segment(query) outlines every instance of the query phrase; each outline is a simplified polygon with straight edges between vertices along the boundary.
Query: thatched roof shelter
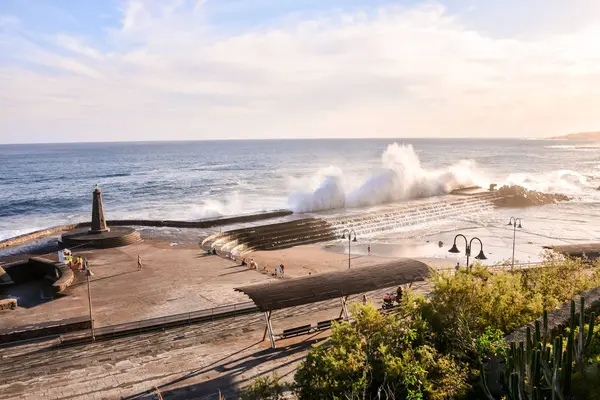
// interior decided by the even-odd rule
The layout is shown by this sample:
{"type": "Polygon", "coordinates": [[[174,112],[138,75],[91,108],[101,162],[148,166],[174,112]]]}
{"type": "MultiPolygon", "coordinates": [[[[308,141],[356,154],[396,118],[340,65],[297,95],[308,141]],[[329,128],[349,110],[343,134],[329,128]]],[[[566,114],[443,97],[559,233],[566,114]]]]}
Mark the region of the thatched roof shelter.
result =
{"type": "Polygon", "coordinates": [[[264,312],[323,301],[400,285],[424,280],[430,275],[430,268],[422,262],[411,259],[398,259],[392,262],[365,267],[360,267],[305,277],[280,281],[273,283],[265,283],[238,288],[234,290],[244,293],[264,312]]]}

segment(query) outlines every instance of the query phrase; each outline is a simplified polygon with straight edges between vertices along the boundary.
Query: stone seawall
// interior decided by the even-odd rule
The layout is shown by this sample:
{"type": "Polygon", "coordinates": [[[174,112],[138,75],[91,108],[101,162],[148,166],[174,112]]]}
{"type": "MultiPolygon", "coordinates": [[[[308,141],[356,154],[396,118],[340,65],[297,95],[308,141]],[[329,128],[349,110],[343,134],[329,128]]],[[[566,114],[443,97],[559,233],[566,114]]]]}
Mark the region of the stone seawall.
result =
{"type": "Polygon", "coordinates": [[[0,249],[5,248],[17,246],[28,242],[50,236],[56,234],[73,230],[79,228],[90,226],[90,223],[82,223],[80,224],[70,224],[58,226],[53,227],[44,229],[21,235],[0,241],[0,249]]]}
{"type": "Polygon", "coordinates": [[[35,266],[39,271],[43,272],[44,276],[55,281],[52,285],[55,295],[63,291],[72,284],[75,276],[71,268],[67,265],[59,263],[39,257],[33,257],[29,259],[29,263],[35,266]]]}
{"type": "Polygon", "coordinates": [[[53,281],[52,287],[55,295],[65,290],[74,280],[74,272],[66,265],[54,262],[54,261],[39,257],[32,257],[27,260],[23,260],[3,265],[3,268],[14,284],[19,284],[33,280],[37,280],[47,278],[53,281]]]}
{"type": "Polygon", "coordinates": [[[9,329],[0,330],[0,344],[49,336],[58,335],[75,331],[79,331],[91,328],[91,323],[88,316],[82,316],[59,321],[51,321],[38,324],[9,328],[9,329]]]}
{"type": "MultiPolygon", "coordinates": [[[[294,213],[289,210],[278,210],[275,211],[253,214],[225,217],[195,221],[155,220],[144,220],[140,219],[124,220],[110,220],[106,222],[110,226],[135,226],[158,227],[193,228],[208,228],[238,223],[252,222],[256,221],[287,216],[294,213]]],[[[0,241],[0,249],[18,246],[34,240],[40,239],[57,234],[91,226],[91,223],[76,223],[57,226],[21,235],[0,241]]]]}
{"type": "Polygon", "coordinates": [[[42,270],[32,263],[29,262],[29,259],[22,260],[13,262],[3,265],[3,268],[10,277],[14,284],[20,284],[31,281],[43,279],[45,274],[43,270],[42,270]]]}

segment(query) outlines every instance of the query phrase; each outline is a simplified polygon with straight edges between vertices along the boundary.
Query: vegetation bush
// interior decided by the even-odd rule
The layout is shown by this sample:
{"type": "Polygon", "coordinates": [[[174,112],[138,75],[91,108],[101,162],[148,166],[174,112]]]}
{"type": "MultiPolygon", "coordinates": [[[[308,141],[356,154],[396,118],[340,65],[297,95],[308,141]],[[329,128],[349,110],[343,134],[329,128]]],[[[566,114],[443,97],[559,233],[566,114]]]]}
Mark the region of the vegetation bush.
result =
{"type": "Polygon", "coordinates": [[[415,296],[405,296],[400,314],[383,314],[371,305],[356,305],[353,314],[356,323],[342,322],[333,326],[331,337],[327,344],[314,348],[300,366],[295,377],[295,391],[301,399],[360,399],[383,398],[408,399],[433,399],[438,400],[455,398],[465,392],[467,385],[467,372],[464,366],[454,360],[452,356],[440,354],[436,349],[427,343],[423,321],[419,315],[415,296]]]}
{"type": "MultiPolygon", "coordinates": [[[[383,314],[371,305],[357,305],[353,312],[355,323],[344,322],[333,325],[331,336],[327,343],[313,348],[298,369],[295,377],[294,390],[300,399],[458,399],[469,395],[473,398],[483,398],[478,390],[479,370],[483,360],[506,357],[506,348],[503,339],[504,335],[541,316],[543,311],[553,308],[589,288],[600,286],[600,264],[587,264],[580,260],[565,259],[548,255],[540,269],[509,272],[491,272],[486,267],[475,265],[470,272],[461,268],[456,274],[442,273],[432,277],[433,288],[429,300],[406,291],[398,314],[383,314]]],[[[600,355],[600,328],[596,327],[588,352],[585,373],[579,371],[573,375],[574,389],[582,398],[597,399],[589,393],[600,393],[596,385],[600,355]]]]}
{"type": "Polygon", "coordinates": [[[278,376],[275,373],[272,377],[266,376],[254,379],[253,383],[245,388],[242,392],[240,396],[242,400],[278,400],[283,398],[284,386],[282,385],[278,376]]]}
{"type": "MultiPolygon", "coordinates": [[[[552,337],[548,328],[547,313],[543,317],[543,325],[536,319],[533,333],[528,326],[525,342],[510,343],[505,365],[500,376],[501,389],[491,389],[487,382],[488,373],[483,364],[481,369],[482,385],[485,396],[488,400],[502,397],[511,399],[528,400],[572,399],[585,400],[596,398],[598,377],[597,364],[591,363],[590,352],[597,345],[594,331],[595,313],[588,315],[582,311],[578,316],[576,310],[576,302],[571,300],[569,327],[565,330],[566,342],[562,334],[552,337]]],[[[584,299],[580,298],[580,310],[585,310],[584,299]]]]}
{"type": "Polygon", "coordinates": [[[553,253],[547,253],[544,257],[542,268],[537,268],[526,271],[520,274],[523,285],[527,291],[532,296],[537,296],[542,302],[543,309],[550,310],[571,299],[576,295],[588,289],[600,286],[600,259],[591,264],[585,260],[578,258],[566,258],[560,255],[553,253]]]}
{"type": "Polygon", "coordinates": [[[567,259],[547,254],[541,268],[520,271],[491,273],[488,268],[478,265],[473,266],[472,270],[460,269],[457,274],[442,273],[432,276],[433,289],[430,300],[424,311],[431,326],[436,345],[443,351],[457,355],[466,354],[468,359],[473,360],[477,357],[473,342],[489,328],[508,333],[541,316],[543,310],[549,310],[571,299],[577,294],[594,287],[600,286],[600,267],[598,263],[591,265],[585,263],[580,259],[567,259]]]}
{"type": "MultiPolygon", "coordinates": [[[[577,399],[594,400],[600,400],[600,317],[596,317],[595,323],[592,336],[589,345],[586,349],[586,356],[584,362],[579,366],[578,370],[573,376],[572,382],[573,392],[573,397],[577,399]]],[[[584,332],[588,332],[589,325],[585,323],[584,332]]],[[[579,335],[579,327],[575,330],[575,336],[579,335]]]]}
{"type": "Polygon", "coordinates": [[[467,358],[472,359],[476,358],[475,339],[483,334],[487,327],[505,332],[512,331],[540,315],[543,310],[541,296],[529,296],[520,276],[506,273],[492,274],[484,267],[476,265],[470,272],[463,268],[453,275],[443,273],[435,275],[432,279],[434,286],[425,314],[431,325],[436,344],[444,351],[457,355],[466,354],[467,358]]]}

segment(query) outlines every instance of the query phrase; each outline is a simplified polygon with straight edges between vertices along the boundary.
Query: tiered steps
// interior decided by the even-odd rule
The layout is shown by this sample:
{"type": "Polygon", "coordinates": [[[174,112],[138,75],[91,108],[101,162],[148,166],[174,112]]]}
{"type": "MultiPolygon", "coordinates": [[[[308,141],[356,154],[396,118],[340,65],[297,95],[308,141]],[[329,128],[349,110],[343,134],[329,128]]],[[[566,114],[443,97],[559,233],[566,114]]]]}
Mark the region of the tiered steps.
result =
{"type": "Polygon", "coordinates": [[[128,227],[113,227],[110,231],[97,233],[89,233],[87,228],[84,228],[63,234],[61,238],[62,245],[68,247],[79,247],[108,248],[119,247],[137,243],[143,241],[140,235],[135,229],[128,227]]]}
{"type": "Polygon", "coordinates": [[[287,248],[303,244],[313,243],[331,240],[335,238],[335,233],[330,224],[323,220],[318,218],[307,218],[286,222],[238,229],[213,235],[205,239],[202,243],[203,247],[209,249],[217,249],[221,252],[230,253],[234,255],[242,254],[249,251],[260,250],[271,250],[287,248]]]}
{"type": "Polygon", "coordinates": [[[353,229],[359,235],[364,236],[393,231],[412,226],[430,223],[446,219],[467,216],[471,217],[491,211],[494,207],[490,200],[491,196],[472,196],[451,201],[430,203],[419,205],[409,205],[393,210],[369,212],[347,216],[337,216],[324,219],[331,224],[340,236],[344,229],[353,229]]]}
{"type": "Polygon", "coordinates": [[[142,239],[138,231],[133,231],[133,232],[117,237],[105,239],[100,242],[99,246],[103,248],[107,248],[120,247],[129,245],[141,242],[142,239]]]}
{"type": "Polygon", "coordinates": [[[491,211],[494,207],[492,200],[496,195],[492,193],[482,193],[474,195],[454,196],[448,198],[390,207],[374,211],[356,211],[350,214],[329,216],[324,215],[267,225],[247,227],[213,234],[202,241],[202,247],[206,249],[215,249],[220,252],[238,256],[252,251],[284,249],[295,246],[330,241],[340,238],[343,230],[349,228],[354,230],[358,235],[365,236],[396,231],[407,227],[467,216],[471,217],[491,211]]]}

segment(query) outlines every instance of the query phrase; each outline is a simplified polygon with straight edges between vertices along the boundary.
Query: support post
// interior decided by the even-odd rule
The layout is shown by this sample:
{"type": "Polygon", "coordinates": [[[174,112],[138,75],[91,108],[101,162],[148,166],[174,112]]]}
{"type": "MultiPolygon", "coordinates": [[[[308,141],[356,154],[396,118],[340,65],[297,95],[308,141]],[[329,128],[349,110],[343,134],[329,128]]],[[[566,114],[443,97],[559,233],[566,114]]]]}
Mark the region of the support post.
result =
{"type": "Polygon", "coordinates": [[[90,278],[89,274],[86,276],[87,280],[88,293],[89,311],[91,327],[91,332],[92,342],[95,342],[94,322],[93,317],[92,306],[92,302],[90,284],[90,278]]]}
{"type": "Polygon", "coordinates": [[[351,233],[349,233],[348,242],[348,267],[350,270],[351,264],[351,233]]]}
{"type": "Polygon", "coordinates": [[[346,305],[347,297],[348,296],[344,296],[340,298],[341,302],[342,308],[340,315],[340,318],[343,314],[345,320],[348,320],[349,318],[346,305]]]}
{"type": "Polygon", "coordinates": [[[270,312],[265,312],[264,314],[266,323],[267,331],[269,335],[271,344],[271,348],[275,349],[275,342],[274,338],[271,324],[270,319],[270,312]]]}
{"type": "Polygon", "coordinates": [[[515,221],[513,230],[513,234],[512,253],[512,258],[511,271],[513,270],[515,261],[515,248],[516,230],[517,225],[516,223],[516,219],[515,221]]]}
{"type": "Polygon", "coordinates": [[[262,341],[264,341],[266,338],[268,331],[268,325],[269,325],[267,321],[270,320],[271,311],[269,311],[267,316],[267,320],[266,323],[263,337],[262,341]]]}
{"type": "Polygon", "coordinates": [[[469,245],[467,245],[466,250],[466,268],[468,273],[470,270],[469,264],[470,252],[471,250],[469,245]]]}

